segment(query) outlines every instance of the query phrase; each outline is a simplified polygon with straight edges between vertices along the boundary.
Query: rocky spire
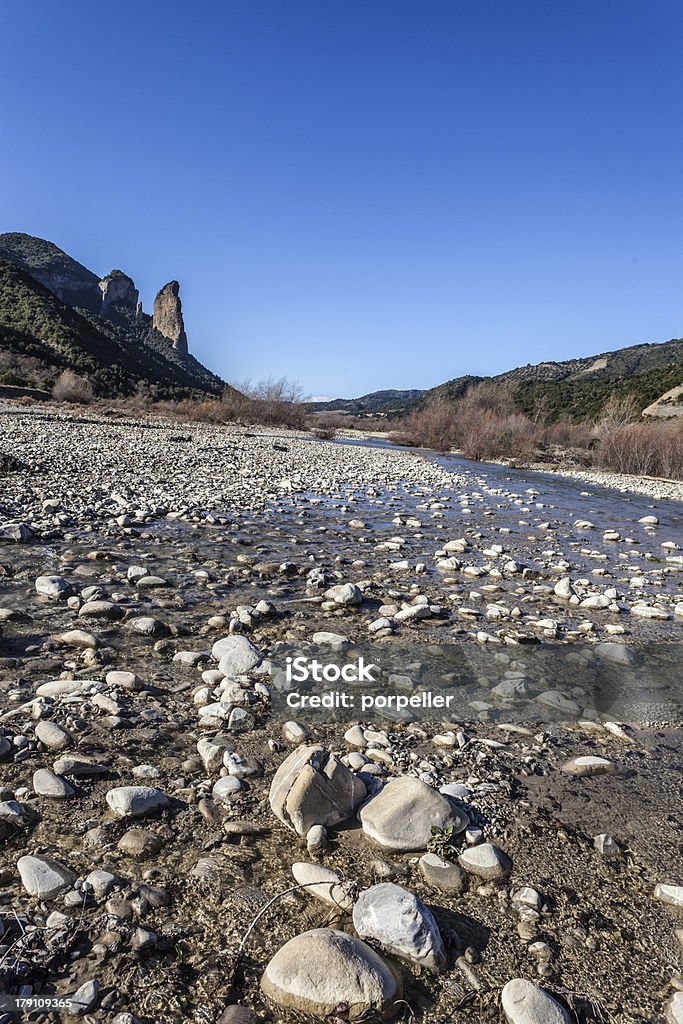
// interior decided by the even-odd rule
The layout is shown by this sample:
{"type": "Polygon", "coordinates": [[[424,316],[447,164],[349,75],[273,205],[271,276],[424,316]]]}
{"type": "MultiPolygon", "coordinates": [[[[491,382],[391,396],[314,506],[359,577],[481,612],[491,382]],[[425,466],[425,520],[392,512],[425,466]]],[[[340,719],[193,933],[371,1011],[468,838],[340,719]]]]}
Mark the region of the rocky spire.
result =
{"type": "Polygon", "coordinates": [[[131,278],[119,270],[113,270],[99,282],[99,287],[102,294],[102,313],[106,314],[112,307],[125,309],[135,313],[138,304],[139,294],[131,278]]]}
{"type": "Polygon", "coordinates": [[[153,314],[153,327],[173,343],[173,348],[186,355],[188,350],[187,338],[184,326],[181,301],[179,297],[179,282],[171,281],[159,290],[154,301],[153,314]]]}

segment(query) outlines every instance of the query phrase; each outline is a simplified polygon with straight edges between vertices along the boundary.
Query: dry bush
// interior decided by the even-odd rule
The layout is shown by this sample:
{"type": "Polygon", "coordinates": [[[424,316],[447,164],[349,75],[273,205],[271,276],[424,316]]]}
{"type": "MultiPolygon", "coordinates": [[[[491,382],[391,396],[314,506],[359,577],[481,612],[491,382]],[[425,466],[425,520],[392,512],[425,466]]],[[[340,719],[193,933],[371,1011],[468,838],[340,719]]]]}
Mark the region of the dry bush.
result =
{"type": "Polygon", "coordinates": [[[60,374],[52,389],[52,394],[55,400],[78,404],[89,404],[94,399],[94,390],[92,384],[86,378],[80,377],[71,370],[67,369],[60,374]]]}
{"type": "Polygon", "coordinates": [[[598,435],[598,444],[594,462],[601,468],[627,474],[683,479],[683,422],[679,421],[601,424],[598,435]]]}
{"type": "Polygon", "coordinates": [[[634,396],[620,397],[614,393],[606,400],[601,409],[598,419],[598,424],[606,426],[619,426],[640,421],[641,417],[640,411],[634,396]]]}
{"type": "Polygon", "coordinates": [[[502,416],[490,410],[475,409],[465,417],[458,416],[458,443],[463,455],[467,458],[478,460],[497,458],[517,458],[526,460],[532,457],[542,440],[543,430],[523,413],[512,413],[502,416]]]}
{"type": "Polygon", "coordinates": [[[455,405],[446,399],[437,399],[424,407],[413,411],[402,421],[398,430],[392,433],[392,439],[398,443],[441,451],[448,451],[453,445],[456,435],[455,405]]]}
{"type": "Polygon", "coordinates": [[[546,444],[564,448],[589,448],[595,443],[596,435],[596,428],[588,424],[574,423],[561,420],[544,427],[543,438],[546,444]]]}

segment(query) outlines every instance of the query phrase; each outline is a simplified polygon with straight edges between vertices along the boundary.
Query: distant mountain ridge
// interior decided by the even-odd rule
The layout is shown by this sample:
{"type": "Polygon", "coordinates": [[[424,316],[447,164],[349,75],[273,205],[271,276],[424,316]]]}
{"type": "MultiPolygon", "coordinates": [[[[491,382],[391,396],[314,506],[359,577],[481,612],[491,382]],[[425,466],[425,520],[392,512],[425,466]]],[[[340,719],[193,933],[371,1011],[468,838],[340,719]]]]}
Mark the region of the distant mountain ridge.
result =
{"type": "Polygon", "coordinates": [[[577,422],[597,418],[604,404],[613,396],[633,399],[638,410],[649,416],[666,416],[683,415],[683,339],[672,339],[666,342],[641,344],[585,357],[521,366],[494,376],[466,375],[454,378],[429,390],[395,390],[374,392],[356,399],[339,399],[308,404],[312,412],[338,412],[351,415],[376,415],[392,419],[439,399],[455,401],[461,398],[473,387],[484,383],[506,389],[508,401],[519,411],[552,422],[563,416],[577,422]]]}
{"type": "Polygon", "coordinates": [[[414,404],[425,394],[424,390],[417,389],[403,390],[390,389],[369,393],[355,399],[338,399],[307,403],[307,407],[314,412],[325,411],[346,413],[359,415],[370,413],[388,415],[392,413],[402,411],[414,404]]]}
{"type": "Polygon", "coordinates": [[[102,279],[50,241],[16,232],[0,235],[0,383],[48,387],[64,368],[89,378],[98,394],[110,396],[130,394],[141,386],[155,397],[184,397],[196,393],[221,394],[226,384],[188,353],[177,280],[161,287],[155,300],[153,317],[144,312],[132,278],[120,270],[113,270],[102,279]]]}
{"type": "Polygon", "coordinates": [[[587,357],[525,365],[492,377],[458,377],[427,391],[422,399],[423,403],[440,398],[455,400],[467,392],[472,385],[484,381],[491,385],[502,385],[508,388],[517,409],[529,415],[540,416],[549,423],[563,416],[577,422],[590,420],[598,416],[605,402],[613,396],[623,399],[631,398],[641,413],[647,408],[650,415],[677,415],[675,403],[659,406],[666,394],[683,383],[683,338],[659,343],[640,344],[587,357]]]}

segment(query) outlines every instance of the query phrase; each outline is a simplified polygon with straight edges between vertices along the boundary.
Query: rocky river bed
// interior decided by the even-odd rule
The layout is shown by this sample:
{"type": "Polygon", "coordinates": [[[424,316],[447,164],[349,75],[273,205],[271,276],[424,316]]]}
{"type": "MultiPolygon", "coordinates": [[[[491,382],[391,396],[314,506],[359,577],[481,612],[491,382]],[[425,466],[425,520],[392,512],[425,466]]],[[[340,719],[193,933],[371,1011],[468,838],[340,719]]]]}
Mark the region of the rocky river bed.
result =
{"type": "Polygon", "coordinates": [[[680,649],[683,626],[683,504],[665,497],[621,495],[607,489],[379,447],[323,443],[288,433],[7,409],[0,412],[0,994],[61,1000],[61,1006],[30,1006],[12,1020],[291,1022],[307,1019],[539,1023],[682,1021],[683,868],[680,649]],[[447,715],[411,705],[408,713],[288,709],[283,664],[295,652],[343,662],[360,650],[380,664],[379,695],[458,694],[447,715]]]}

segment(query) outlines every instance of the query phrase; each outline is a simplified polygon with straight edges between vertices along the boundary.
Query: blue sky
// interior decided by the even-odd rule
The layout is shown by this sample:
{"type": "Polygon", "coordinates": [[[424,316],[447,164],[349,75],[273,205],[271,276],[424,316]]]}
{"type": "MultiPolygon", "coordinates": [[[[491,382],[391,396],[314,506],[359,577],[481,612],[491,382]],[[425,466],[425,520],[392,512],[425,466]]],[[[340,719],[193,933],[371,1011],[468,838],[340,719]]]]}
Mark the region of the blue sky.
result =
{"type": "Polygon", "coordinates": [[[681,129],[683,8],[678,0],[413,0],[255,0],[187,3],[120,0],[115,6],[72,0],[0,4],[0,68],[4,100],[0,114],[0,230],[22,230],[49,238],[100,274],[119,266],[134,277],[148,311],[158,286],[179,278],[192,352],[229,381],[287,374],[313,395],[350,396],[386,387],[427,387],[463,373],[494,373],[518,365],[683,335],[683,133],[681,129]]]}

